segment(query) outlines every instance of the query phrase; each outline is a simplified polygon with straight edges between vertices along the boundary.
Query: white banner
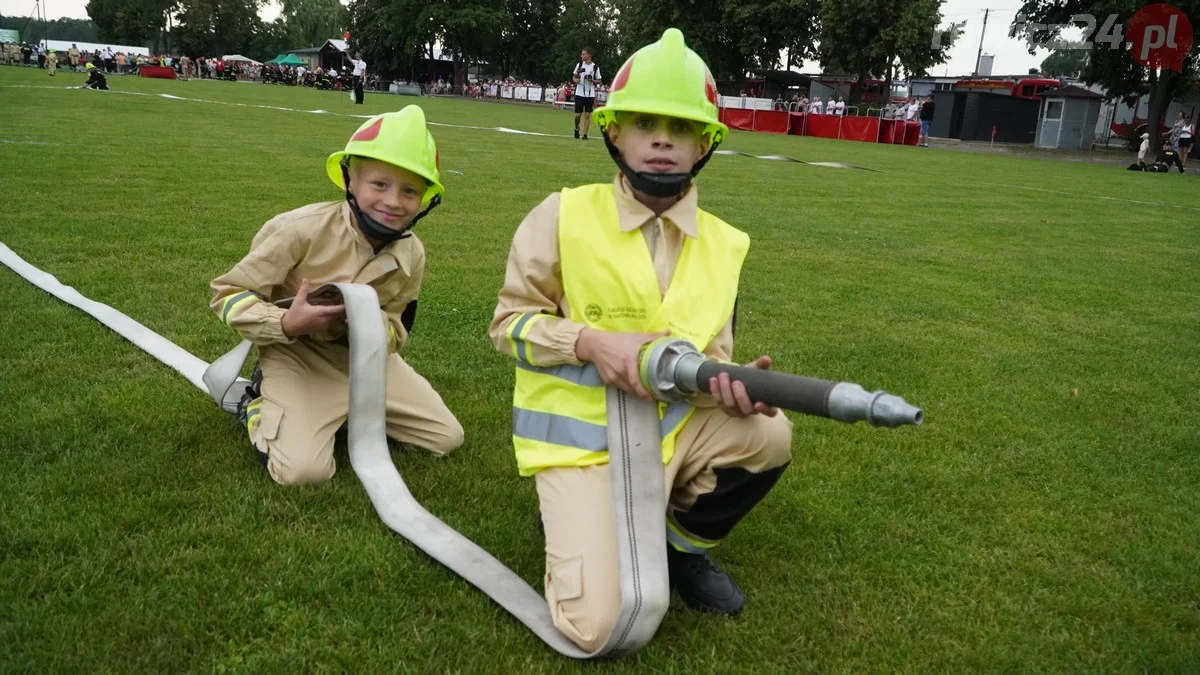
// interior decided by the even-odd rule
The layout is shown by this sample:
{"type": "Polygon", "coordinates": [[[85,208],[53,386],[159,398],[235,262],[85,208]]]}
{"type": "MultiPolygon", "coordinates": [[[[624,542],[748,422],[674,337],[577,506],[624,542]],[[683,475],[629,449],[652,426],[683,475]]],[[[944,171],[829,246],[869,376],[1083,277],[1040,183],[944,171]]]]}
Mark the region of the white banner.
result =
{"type": "Polygon", "coordinates": [[[505,85],[501,87],[500,94],[501,98],[512,99],[513,97],[513,87],[505,85]]]}
{"type": "Polygon", "coordinates": [[[543,101],[553,103],[556,99],[557,93],[557,89],[548,88],[544,90],[544,96],[543,101]]]}
{"type": "Polygon", "coordinates": [[[527,100],[529,101],[538,102],[542,100],[542,88],[529,87],[527,94],[527,100]]]}

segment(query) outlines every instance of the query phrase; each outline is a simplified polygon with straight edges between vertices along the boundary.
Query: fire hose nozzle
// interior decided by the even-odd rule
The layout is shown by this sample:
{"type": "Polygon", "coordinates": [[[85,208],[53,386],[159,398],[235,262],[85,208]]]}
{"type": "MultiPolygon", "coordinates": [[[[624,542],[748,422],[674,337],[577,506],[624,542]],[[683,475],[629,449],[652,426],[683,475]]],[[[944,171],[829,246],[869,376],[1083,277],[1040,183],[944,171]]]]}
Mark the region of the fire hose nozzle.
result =
{"type": "Polygon", "coordinates": [[[657,399],[668,402],[681,401],[697,393],[709,393],[709,380],[724,372],[733,380],[741,382],[752,400],[793,411],[849,423],[864,421],[873,426],[891,427],[923,424],[923,412],[900,397],[882,391],[868,392],[860,385],[847,382],[838,382],[720,363],[707,358],[686,340],[666,337],[653,341],[643,348],[640,364],[642,385],[657,399]]]}

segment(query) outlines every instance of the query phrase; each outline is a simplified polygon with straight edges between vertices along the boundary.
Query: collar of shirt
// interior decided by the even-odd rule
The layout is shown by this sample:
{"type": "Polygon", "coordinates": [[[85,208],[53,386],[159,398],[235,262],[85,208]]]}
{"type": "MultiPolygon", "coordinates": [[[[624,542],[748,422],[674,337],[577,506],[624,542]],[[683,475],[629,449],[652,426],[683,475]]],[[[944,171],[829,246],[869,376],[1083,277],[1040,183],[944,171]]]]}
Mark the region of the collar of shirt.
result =
{"type": "MultiPolygon", "coordinates": [[[[656,217],[655,213],[635,198],[632,189],[623,175],[618,174],[614,181],[614,190],[616,197],[620,229],[624,232],[635,230],[656,217]]],[[[698,189],[693,182],[681,198],[661,215],[662,220],[671,222],[683,232],[694,239],[698,238],[697,214],[698,210],[698,189]]]]}

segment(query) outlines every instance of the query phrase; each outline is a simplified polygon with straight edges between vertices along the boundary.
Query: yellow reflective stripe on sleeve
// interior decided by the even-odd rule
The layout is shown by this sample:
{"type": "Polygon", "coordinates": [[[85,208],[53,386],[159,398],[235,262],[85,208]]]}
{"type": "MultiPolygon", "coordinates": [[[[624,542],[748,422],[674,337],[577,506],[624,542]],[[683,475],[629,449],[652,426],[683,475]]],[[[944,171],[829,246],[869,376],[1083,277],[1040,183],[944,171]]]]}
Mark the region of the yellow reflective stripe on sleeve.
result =
{"type": "Polygon", "coordinates": [[[545,315],[534,313],[526,313],[520,315],[511,322],[506,332],[507,337],[512,350],[512,356],[518,360],[533,365],[537,365],[531,357],[530,346],[525,338],[533,324],[545,315]]]}
{"type": "Polygon", "coordinates": [[[249,432],[253,424],[261,415],[261,411],[262,399],[260,398],[246,407],[246,423],[247,429],[249,432]]]}
{"type": "Polygon", "coordinates": [[[258,294],[252,291],[244,291],[224,299],[222,310],[222,321],[230,326],[230,317],[233,311],[254,301],[262,298],[258,294]]]}

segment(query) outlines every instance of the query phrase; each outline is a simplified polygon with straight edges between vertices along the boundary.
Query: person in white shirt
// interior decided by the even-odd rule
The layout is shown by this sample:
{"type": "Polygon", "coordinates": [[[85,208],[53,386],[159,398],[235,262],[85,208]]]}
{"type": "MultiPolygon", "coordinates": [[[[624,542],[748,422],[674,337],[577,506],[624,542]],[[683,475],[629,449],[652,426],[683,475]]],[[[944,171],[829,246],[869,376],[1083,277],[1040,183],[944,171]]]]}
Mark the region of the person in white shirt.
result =
{"type": "Polygon", "coordinates": [[[366,62],[362,60],[362,53],[356,53],[355,58],[351,61],[353,68],[352,74],[354,93],[354,100],[355,104],[363,104],[364,100],[363,86],[366,76],[366,62]]]}
{"type": "Polygon", "coordinates": [[[1190,149],[1193,145],[1194,123],[1190,118],[1185,117],[1181,126],[1178,144],[1178,150],[1182,165],[1186,168],[1188,157],[1190,153],[1190,149]]]}
{"type": "Polygon", "coordinates": [[[307,71],[304,66],[298,66],[296,70],[296,81],[297,85],[303,85],[304,81],[304,76],[307,71]]]}
{"type": "Polygon", "coordinates": [[[835,108],[835,114],[840,116],[844,115],[845,107],[845,103],[842,97],[839,96],[835,108]]]}
{"type": "Polygon", "coordinates": [[[814,97],[814,98],[810,106],[809,112],[813,114],[824,114],[824,105],[820,97],[814,97]]]}
{"type": "Polygon", "coordinates": [[[583,129],[582,140],[587,140],[591,121],[591,114],[594,109],[596,89],[596,85],[600,84],[602,76],[598,65],[592,61],[592,52],[590,48],[584,48],[581,52],[581,60],[574,69],[571,81],[575,84],[574,96],[575,107],[574,126],[574,138],[580,139],[580,123],[582,115],[584,125],[583,129]]]}
{"type": "Polygon", "coordinates": [[[1150,146],[1149,133],[1143,133],[1141,136],[1142,141],[1138,151],[1138,160],[1137,164],[1144,168],[1146,164],[1145,159],[1148,153],[1150,146]]]}
{"type": "Polygon", "coordinates": [[[908,104],[905,109],[905,118],[906,122],[911,122],[916,120],[919,108],[919,107],[914,98],[908,98],[908,104]]]}

